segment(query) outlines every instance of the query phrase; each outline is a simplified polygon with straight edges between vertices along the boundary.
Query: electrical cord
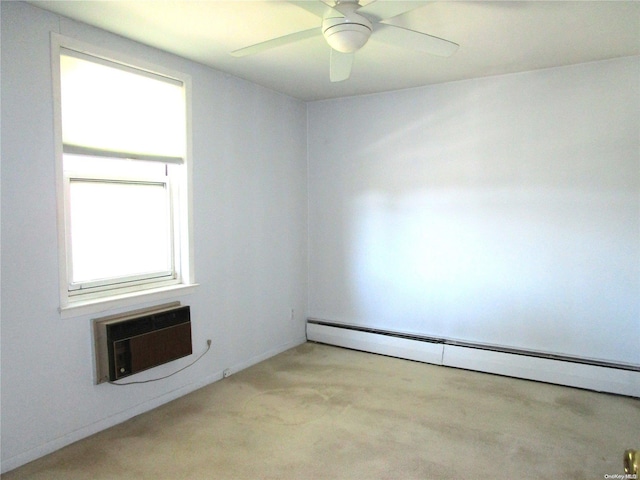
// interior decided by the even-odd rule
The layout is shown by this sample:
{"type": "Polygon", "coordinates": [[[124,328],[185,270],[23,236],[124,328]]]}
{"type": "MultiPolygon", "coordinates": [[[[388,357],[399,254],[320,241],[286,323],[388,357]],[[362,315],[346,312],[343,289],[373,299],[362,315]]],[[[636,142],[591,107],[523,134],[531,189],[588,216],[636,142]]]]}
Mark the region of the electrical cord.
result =
{"type": "Polygon", "coordinates": [[[157,378],[140,381],[135,381],[124,383],[117,383],[113,381],[108,381],[109,384],[117,386],[124,386],[149,383],[165,379],[177,374],[188,368],[192,366],[196,363],[208,353],[211,347],[211,341],[209,338],[207,341],[207,346],[206,350],[197,357],[194,361],[189,364],[170,374],[157,378]]]}

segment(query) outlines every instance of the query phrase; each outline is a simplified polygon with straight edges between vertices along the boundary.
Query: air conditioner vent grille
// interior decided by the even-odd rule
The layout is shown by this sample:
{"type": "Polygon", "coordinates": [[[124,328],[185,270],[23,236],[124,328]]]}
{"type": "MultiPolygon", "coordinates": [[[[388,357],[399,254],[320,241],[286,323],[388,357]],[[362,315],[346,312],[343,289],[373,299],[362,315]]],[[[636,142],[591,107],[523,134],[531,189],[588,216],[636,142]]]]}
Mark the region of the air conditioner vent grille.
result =
{"type": "Polygon", "coordinates": [[[96,383],[116,380],[192,354],[190,307],[174,303],[144,311],[132,312],[115,317],[113,316],[94,320],[94,331],[96,346],[96,383]]]}

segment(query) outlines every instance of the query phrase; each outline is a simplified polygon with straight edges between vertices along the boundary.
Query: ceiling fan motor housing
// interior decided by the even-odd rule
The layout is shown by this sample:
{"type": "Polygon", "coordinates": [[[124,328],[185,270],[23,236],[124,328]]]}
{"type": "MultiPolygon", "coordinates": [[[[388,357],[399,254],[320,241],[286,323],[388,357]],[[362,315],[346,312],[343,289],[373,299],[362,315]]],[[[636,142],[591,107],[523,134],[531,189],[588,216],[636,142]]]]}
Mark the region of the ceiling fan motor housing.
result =
{"type": "Polygon", "coordinates": [[[337,17],[330,17],[323,20],[322,30],[325,38],[328,43],[333,49],[343,53],[354,53],[366,44],[372,32],[373,28],[372,23],[366,18],[355,11],[360,6],[355,2],[344,2],[337,5],[335,9],[341,12],[345,16],[337,17]]]}

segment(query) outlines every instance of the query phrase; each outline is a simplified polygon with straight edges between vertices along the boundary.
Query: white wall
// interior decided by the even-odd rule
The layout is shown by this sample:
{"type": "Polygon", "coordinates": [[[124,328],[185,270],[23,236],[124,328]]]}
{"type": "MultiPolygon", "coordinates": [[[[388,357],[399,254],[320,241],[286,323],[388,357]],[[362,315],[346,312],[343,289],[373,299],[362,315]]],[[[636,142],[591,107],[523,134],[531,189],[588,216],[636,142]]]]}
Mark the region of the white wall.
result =
{"type": "MultiPolygon", "coordinates": [[[[640,327],[639,89],[640,61],[634,58],[456,83],[380,95],[305,104],[224,74],[21,3],[1,2],[2,26],[2,186],[2,379],[2,472],[219,378],[224,367],[241,368],[304,341],[304,317],[309,316],[382,328],[508,345],[638,364],[640,327]],[[62,320],[58,313],[58,273],[49,31],[57,32],[188,73],[193,79],[194,216],[197,293],[176,298],[192,306],[194,351],[203,351],[207,337],[213,339],[213,350],[193,367],[162,382],[124,388],[93,384],[91,316],[62,320]]],[[[146,378],[171,372],[190,358],[141,374],[146,378]]]]}
{"type": "Polygon", "coordinates": [[[465,81],[385,94],[309,103],[309,317],[362,326],[636,364],[640,364],[640,113],[640,58],[634,57],[533,72],[465,81]]]}
{"type": "Polygon", "coordinates": [[[239,369],[304,341],[307,283],[306,104],[188,61],[63,18],[24,3],[2,2],[2,84],[2,345],[2,472],[220,378],[223,368],[239,369]],[[141,374],[145,378],[166,374],[190,362],[205,349],[208,337],[213,340],[212,350],[195,366],[162,382],[129,387],[94,385],[91,319],[96,315],[62,320],[59,315],[52,92],[50,58],[50,30],[187,73],[193,80],[193,166],[196,281],[201,285],[195,294],[175,298],[192,307],[192,323],[195,355],[141,374]],[[290,319],[290,308],[295,308],[295,320],[290,319]]]}

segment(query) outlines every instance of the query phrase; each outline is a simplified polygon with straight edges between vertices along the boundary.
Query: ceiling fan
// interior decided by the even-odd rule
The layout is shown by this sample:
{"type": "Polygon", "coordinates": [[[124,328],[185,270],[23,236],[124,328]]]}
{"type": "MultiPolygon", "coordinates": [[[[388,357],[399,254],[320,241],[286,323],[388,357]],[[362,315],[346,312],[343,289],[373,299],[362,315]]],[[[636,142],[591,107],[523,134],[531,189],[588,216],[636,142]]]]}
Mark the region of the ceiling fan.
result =
{"type": "Polygon", "coordinates": [[[314,14],[322,19],[321,26],[278,37],[233,51],[231,54],[236,57],[247,56],[322,34],[331,48],[330,65],[330,81],[337,82],[347,80],[350,76],[353,65],[355,53],[364,46],[372,35],[378,41],[435,55],[449,57],[458,49],[459,45],[444,39],[384,22],[392,18],[420,7],[409,2],[379,1],[374,0],[364,5],[360,5],[359,0],[324,0],[310,1],[290,1],[289,2],[314,14]]]}

